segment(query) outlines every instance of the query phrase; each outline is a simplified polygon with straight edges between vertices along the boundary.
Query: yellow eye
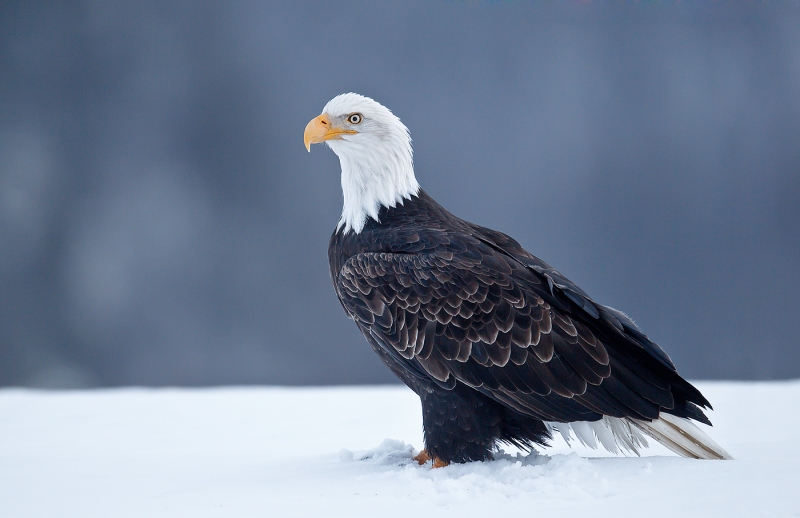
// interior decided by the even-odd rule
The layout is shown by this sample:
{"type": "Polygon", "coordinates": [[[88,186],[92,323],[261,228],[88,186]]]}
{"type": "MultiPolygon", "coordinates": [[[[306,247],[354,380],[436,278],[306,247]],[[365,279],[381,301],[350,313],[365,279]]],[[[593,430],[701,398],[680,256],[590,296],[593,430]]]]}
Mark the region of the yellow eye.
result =
{"type": "Polygon", "coordinates": [[[358,113],[353,113],[347,119],[349,123],[356,125],[361,123],[363,119],[362,115],[358,113]]]}

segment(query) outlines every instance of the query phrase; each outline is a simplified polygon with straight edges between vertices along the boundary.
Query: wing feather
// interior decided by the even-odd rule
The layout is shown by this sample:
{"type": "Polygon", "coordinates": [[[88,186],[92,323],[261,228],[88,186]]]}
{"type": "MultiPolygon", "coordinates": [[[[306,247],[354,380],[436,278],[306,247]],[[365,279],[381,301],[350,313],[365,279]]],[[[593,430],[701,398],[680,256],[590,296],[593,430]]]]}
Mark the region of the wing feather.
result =
{"type": "MultiPolygon", "coordinates": [[[[444,387],[454,387],[457,382],[466,384],[521,413],[549,421],[599,420],[603,415],[647,420],[659,418],[659,410],[676,408],[671,379],[657,374],[644,362],[626,357],[627,352],[614,349],[631,321],[608,326],[603,319],[616,318],[551,269],[528,254],[517,261],[482,243],[476,245],[453,240],[459,244],[447,252],[407,254],[365,253],[353,256],[344,264],[338,277],[337,292],[345,309],[377,347],[386,349],[384,356],[395,361],[414,376],[427,376],[431,382],[444,387]],[[557,290],[572,289],[572,296],[558,298],[557,290]],[[590,304],[594,311],[584,310],[590,304]]],[[[636,344],[637,334],[622,347],[647,353],[647,348],[636,344]]],[[[651,364],[666,365],[665,354],[653,356],[651,364]]],[[[695,411],[684,402],[679,411],[690,415],[695,411]]]]}

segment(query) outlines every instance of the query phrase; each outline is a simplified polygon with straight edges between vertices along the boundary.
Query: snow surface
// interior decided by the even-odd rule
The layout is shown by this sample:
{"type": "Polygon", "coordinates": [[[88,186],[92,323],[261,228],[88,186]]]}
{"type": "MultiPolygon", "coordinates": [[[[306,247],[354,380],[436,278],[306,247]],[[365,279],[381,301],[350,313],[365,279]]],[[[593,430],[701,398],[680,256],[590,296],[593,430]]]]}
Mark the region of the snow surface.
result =
{"type": "Polygon", "coordinates": [[[559,437],[549,449],[526,456],[515,452],[502,453],[495,462],[454,465],[435,470],[414,464],[410,456],[422,446],[419,402],[415,395],[403,387],[301,388],[129,389],[53,392],[12,389],[0,390],[0,517],[295,517],[373,517],[468,516],[499,517],[532,516],[693,516],[800,516],[800,381],[767,383],[697,383],[718,410],[710,415],[715,427],[707,432],[736,458],[732,461],[700,461],[679,458],[655,444],[641,457],[619,457],[577,446],[573,453],[559,437]]]}

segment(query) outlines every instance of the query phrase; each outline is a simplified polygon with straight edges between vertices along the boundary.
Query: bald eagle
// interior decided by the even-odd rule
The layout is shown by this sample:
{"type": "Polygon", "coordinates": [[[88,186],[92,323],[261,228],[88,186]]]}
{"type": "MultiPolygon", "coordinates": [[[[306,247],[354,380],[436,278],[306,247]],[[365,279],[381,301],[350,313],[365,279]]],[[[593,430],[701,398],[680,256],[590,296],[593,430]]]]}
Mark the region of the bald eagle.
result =
{"type": "Polygon", "coordinates": [[[689,420],[711,425],[702,408],[712,408],[707,399],[679,374],[667,354],[653,342],[624,313],[598,303],[559,272],[521,247],[510,236],[455,217],[420,188],[414,173],[409,129],[388,109],[370,98],[349,92],[333,98],[305,128],[304,141],[309,152],[311,144],[325,142],[340,159],[344,210],[328,246],[331,280],[342,306],[384,364],[421,398],[425,448],[415,458],[421,463],[432,461],[433,466],[491,459],[498,443],[508,443],[525,449],[547,444],[556,432],[595,448],[598,443],[613,452],[639,452],[649,436],[681,456],[704,459],[727,459],[731,456],[689,420]]]}

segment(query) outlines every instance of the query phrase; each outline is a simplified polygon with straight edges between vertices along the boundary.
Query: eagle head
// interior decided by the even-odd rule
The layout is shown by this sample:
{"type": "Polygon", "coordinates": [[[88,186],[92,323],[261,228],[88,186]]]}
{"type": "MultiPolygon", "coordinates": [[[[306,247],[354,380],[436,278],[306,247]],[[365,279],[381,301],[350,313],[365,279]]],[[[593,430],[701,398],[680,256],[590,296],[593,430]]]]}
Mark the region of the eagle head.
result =
{"type": "Polygon", "coordinates": [[[378,215],[381,207],[393,207],[418,194],[420,188],[414,174],[412,145],[408,129],[390,110],[372,99],[355,93],[347,93],[338,96],[329,101],[320,115],[311,120],[305,128],[304,143],[309,152],[311,144],[325,142],[340,159],[342,188],[344,201],[342,215],[337,228],[360,233],[369,217],[379,222],[378,215]]]}

